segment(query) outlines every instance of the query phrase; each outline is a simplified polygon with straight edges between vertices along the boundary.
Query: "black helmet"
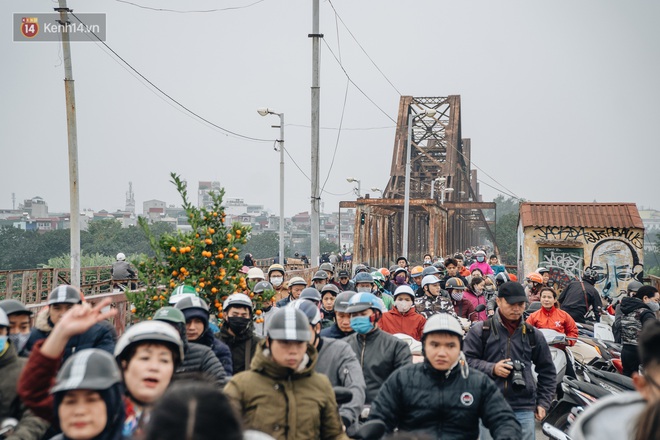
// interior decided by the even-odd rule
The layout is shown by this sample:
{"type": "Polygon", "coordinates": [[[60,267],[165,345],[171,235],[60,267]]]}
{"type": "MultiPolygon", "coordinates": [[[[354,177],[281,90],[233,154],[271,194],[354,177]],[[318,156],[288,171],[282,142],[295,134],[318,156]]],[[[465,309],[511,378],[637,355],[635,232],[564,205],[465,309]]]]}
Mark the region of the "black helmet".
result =
{"type": "Polygon", "coordinates": [[[321,293],[316,289],[312,287],[308,287],[308,288],[303,289],[299,297],[299,299],[303,299],[307,300],[314,301],[318,304],[322,299],[321,293]]]}
{"type": "Polygon", "coordinates": [[[358,264],[355,269],[355,275],[356,275],[363,272],[369,272],[368,268],[366,265],[362,264],[358,264]]]}
{"type": "Polygon", "coordinates": [[[8,299],[0,301],[0,307],[4,310],[7,315],[18,314],[23,314],[32,315],[33,313],[28,309],[27,309],[25,305],[19,301],[12,299],[8,299]]]}
{"type": "Polygon", "coordinates": [[[108,389],[114,385],[122,382],[122,377],[118,366],[111,354],[103,350],[94,348],[90,348],[76,352],[70,357],[66,361],[59,371],[56,378],[55,384],[50,391],[51,394],[66,391],[83,389],[100,391],[108,389]]]}
{"type": "Polygon", "coordinates": [[[304,312],[293,307],[286,307],[277,310],[268,321],[267,330],[267,334],[270,339],[275,340],[296,341],[305,342],[309,341],[311,337],[311,333],[307,316],[304,312]]]}
{"type": "Polygon", "coordinates": [[[274,290],[274,288],[271,283],[270,283],[266,281],[261,281],[254,285],[252,292],[256,294],[260,294],[267,290],[274,290]]]}
{"type": "Polygon", "coordinates": [[[73,286],[67,285],[60,285],[51,291],[48,297],[48,305],[64,303],[73,304],[78,304],[82,303],[82,298],[79,290],[73,286]]]}
{"type": "Polygon", "coordinates": [[[332,264],[328,262],[324,263],[323,263],[319,266],[319,270],[328,271],[334,273],[334,268],[332,264]]]}
{"type": "Polygon", "coordinates": [[[422,277],[429,275],[434,275],[439,273],[439,271],[436,267],[432,266],[427,266],[429,267],[424,268],[422,272],[422,277]]]}
{"type": "Polygon", "coordinates": [[[327,280],[328,278],[328,273],[323,270],[318,270],[314,275],[312,279],[312,281],[319,280],[327,280]]]}
{"type": "Polygon", "coordinates": [[[344,291],[337,295],[335,300],[334,307],[334,311],[337,312],[345,313],[348,307],[349,301],[353,295],[357,295],[357,292],[351,291],[344,291]]]}
{"type": "Polygon", "coordinates": [[[178,301],[175,307],[182,311],[190,309],[199,309],[203,311],[208,315],[209,313],[209,307],[207,303],[202,299],[198,297],[191,296],[187,296],[178,301]]]}

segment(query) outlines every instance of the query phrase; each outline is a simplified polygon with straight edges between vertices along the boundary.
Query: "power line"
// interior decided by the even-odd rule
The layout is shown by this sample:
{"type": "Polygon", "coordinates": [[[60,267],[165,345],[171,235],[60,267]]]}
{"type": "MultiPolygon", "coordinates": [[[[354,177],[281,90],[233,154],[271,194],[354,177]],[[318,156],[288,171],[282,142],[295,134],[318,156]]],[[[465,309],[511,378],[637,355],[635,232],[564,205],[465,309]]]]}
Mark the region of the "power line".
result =
{"type": "MultiPolygon", "coordinates": [[[[284,150],[287,155],[291,160],[295,166],[303,175],[307,180],[311,182],[311,178],[305,173],[292,156],[289,152],[287,148],[284,148],[284,150]]],[[[339,194],[335,193],[325,190],[320,191],[330,195],[337,196],[341,196],[346,195],[352,192],[352,190],[345,193],[339,194]]]]}
{"type": "Polygon", "coordinates": [[[232,10],[236,10],[248,8],[266,0],[259,0],[244,6],[229,7],[216,9],[204,10],[176,10],[161,8],[155,8],[142,5],[125,0],[114,0],[120,3],[131,5],[142,9],[155,11],[160,12],[185,13],[208,13],[224,11],[232,10]]]}
{"type": "Polygon", "coordinates": [[[340,138],[345,112],[349,87],[349,82],[347,79],[344,98],[341,114],[339,126],[339,130],[337,133],[336,142],[332,157],[331,163],[325,180],[322,186],[321,193],[323,191],[328,180],[330,176],[334,165],[335,159],[339,144],[340,138]]]}
{"type": "Polygon", "coordinates": [[[372,99],[356,84],[348,74],[346,70],[341,62],[332,50],[324,38],[323,40],[322,40],[334,58],[337,62],[347,78],[352,85],[357,88],[358,91],[364,96],[377,108],[389,119],[396,124],[397,122],[372,99]]]}
{"type": "Polygon", "coordinates": [[[497,188],[479,179],[477,179],[478,182],[498,191],[505,194],[506,195],[517,200],[524,200],[512,194],[510,194],[505,191],[499,188],[497,188]]]}
{"type": "MultiPolygon", "coordinates": [[[[257,142],[272,142],[272,139],[268,139],[256,138],[244,135],[225,128],[210,121],[187,107],[181,103],[157,86],[142,74],[108,45],[98,37],[95,33],[90,31],[95,38],[113,54],[141,78],[165,97],[182,109],[195,117],[211,126],[216,128],[224,132],[228,135],[247,140],[257,142]]],[[[80,23],[86,26],[84,22],[77,17],[73,12],[70,12],[80,23]]]]}
{"type": "Polygon", "coordinates": [[[402,93],[399,90],[389,79],[369,55],[351,31],[343,20],[339,15],[331,0],[328,1],[334,12],[337,19],[339,19],[350,35],[370,61],[383,77],[392,87],[401,97],[402,93]]]}
{"type": "MultiPolygon", "coordinates": [[[[383,126],[379,127],[365,127],[361,128],[331,127],[320,127],[320,129],[325,130],[329,130],[360,131],[376,130],[385,129],[389,129],[396,128],[396,126],[383,126]]],[[[285,124],[285,126],[297,127],[306,128],[312,128],[308,125],[296,124],[285,124]]]]}

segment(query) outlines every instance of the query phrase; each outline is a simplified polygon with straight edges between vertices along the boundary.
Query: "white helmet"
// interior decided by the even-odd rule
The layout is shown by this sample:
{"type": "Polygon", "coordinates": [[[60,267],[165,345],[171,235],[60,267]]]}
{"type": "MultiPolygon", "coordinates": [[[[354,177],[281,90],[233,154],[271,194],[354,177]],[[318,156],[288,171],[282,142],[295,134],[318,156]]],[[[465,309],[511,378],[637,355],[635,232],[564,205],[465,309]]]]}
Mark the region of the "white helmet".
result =
{"type": "Polygon", "coordinates": [[[235,293],[231,295],[226,299],[223,304],[223,311],[227,311],[229,307],[235,306],[248,307],[252,313],[253,309],[253,305],[251,300],[248,295],[241,293],[235,293]]]}
{"type": "Polygon", "coordinates": [[[401,295],[402,294],[406,294],[412,297],[414,301],[415,295],[412,289],[409,285],[402,285],[398,287],[397,287],[393,295],[393,297],[396,301],[397,296],[401,295]]]}
{"type": "Polygon", "coordinates": [[[120,261],[124,261],[126,258],[125,254],[123,253],[118,253],[116,257],[116,260],[120,261]]]}
{"type": "Polygon", "coordinates": [[[248,270],[247,274],[247,278],[250,279],[265,279],[265,276],[263,270],[257,267],[253,267],[248,270]]]}
{"type": "Polygon", "coordinates": [[[462,327],[457,319],[450,314],[441,312],[429,317],[423,329],[423,335],[435,332],[447,332],[454,333],[462,339],[464,335],[462,327]]]}
{"type": "Polygon", "coordinates": [[[184,357],[184,346],[178,331],[171,325],[162,321],[143,321],[135,324],[127,329],[117,341],[114,351],[115,358],[120,361],[125,359],[128,353],[128,348],[133,345],[144,342],[153,342],[165,344],[171,348],[173,352],[178,354],[178,359],[175,360],[175,364],[183,361],[184,357]]]}
{"type": "Polygon", "coordinates": [[[0,327],[8,327],[10,326],[7,314],[6,313],[1,307],[0,310],[0,327]]]}
{"type": "Polygon", "coordinates": [[[434,275],[426,275],[423,279],[421,284],[422,288],[427,285],[430,284],[436,284],[440,282],[440,280],[434,275]]]}

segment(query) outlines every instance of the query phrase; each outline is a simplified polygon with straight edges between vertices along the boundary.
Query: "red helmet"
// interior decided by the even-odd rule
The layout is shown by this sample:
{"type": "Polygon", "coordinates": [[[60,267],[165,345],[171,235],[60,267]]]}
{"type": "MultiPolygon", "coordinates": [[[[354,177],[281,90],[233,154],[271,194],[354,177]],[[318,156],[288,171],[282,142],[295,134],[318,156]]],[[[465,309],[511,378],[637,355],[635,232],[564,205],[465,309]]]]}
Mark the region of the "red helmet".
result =
{"type": "Polygon", "coordinates": [[[384,277],[388,277],[390,275],[390,271],[386,268],[380,268],[379,271],[384,277]]]}

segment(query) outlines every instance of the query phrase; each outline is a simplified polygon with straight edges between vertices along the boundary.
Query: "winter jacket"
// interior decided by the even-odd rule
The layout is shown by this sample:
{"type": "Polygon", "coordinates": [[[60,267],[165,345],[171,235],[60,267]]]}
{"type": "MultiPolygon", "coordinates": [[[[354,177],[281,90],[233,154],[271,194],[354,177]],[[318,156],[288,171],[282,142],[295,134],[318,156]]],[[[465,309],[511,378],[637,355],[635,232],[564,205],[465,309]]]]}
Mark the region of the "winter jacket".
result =
{"type": "Polygon", "coordinates": [[[259,317],[265,321],[264,322],[258,323],[254,323],[254,332],[257,336],[262,337],[266,337],[266,333],[267,323],[269,320],[278,309],[277,307],[272,307],[267,311],[263,312],[259,317]]]}
{"type": "Polygon", "coordinates": [[[351,401],[340,406],[339,412],[345,426],[354,426],[358,420],[365,400],[366,386],[362,370],[355,354],[349,345],[343,341],[339,340],[321,337],[318,347],[318,360],[315,366],[315,371],[328,377],[333,388],[337,386],[345,387],[352,391],[353,396],[351,401]]]}
{"type": "Polygon", "coordinates": [[[232,353],[228,345],[216,338],[210,329],[208,327],[200,338],[192,343],[199,344],[209,347],[214,353],[222,365],[226,373],[227,377],[230,377],[233,373],[232,353]]]}
{"type": "Polygon", "coordinates": [[[511,336],[503,324],[498,310],[488,322],[493,324],[489,331],[485,346],[482,339],[484,322],[475,323],[468,332],[464,341],[464,351],[470,366],[486,374],[493,379],[514,411],[534,411],[538,405],[548,410],[555,392],[556,380],[556,372],[549,348],[543,336],[531,326],[526,326],[523,320],[511,336]],[[493,370],[496,363],[507,358],[524,363],[523,376],[525,380],[526,387],[524,391],[513,391],[512,386],[512,375],[506,378],[494,375],[493,370]],[[532,362],[538,377],[538,385],[532,374],[532,362]]]}
{"type": "Polygon", "coordinates": [[[475,310],[475,306],[467,299],[464,298],[459,301],[452,300],[454,311],[458,317],[464,318],[472,321],[476,321],[478,317],[478,313],[473,313],[475,310]]]}
{"type": "Polygon", "coordinates": [[[494,274],[494,272],[490,265],[486,262],[485,261],[481,263],[475,261],[475,262],[470,265],[469,270],[470,274],[474,269],[479,269],[485,277],[486,276],[492,274],[494,274]]]}
{"type": "MultiPolygon", "coordinates": [[[[96,348],[104,350],[113,355],[117,335],[113,325],[106,321],[95,324],[87,331],[79,335],[74,336],[67,342],[63,357],[63,362],[67,360],[74,352],[89,348],[96,348]]],[[[52,331],[53,325],[49,317],[49,313],[45,312],[38,315],[34,326],[31,331],[31,335],[26,344],[25,350],[30,352],[37,341],[45,339],[52,331]]]]}
{"type": "Polygon", "coordinates": [[[348,333],[342,332],[336,323],[330,327],[323,329],[320,334],[322,337],[334,339],[342,339],[352,334],[353,332],[348,333]]]}
{"type": "Polygon", "coordinates": [[[228,379],[226,372],[222,365],[211,349],[207,346],[195,343],[191,343],[185,342],[184,360],[177,368],[174,374],[180,374],[194,372],[198,372],[203,373],[214,379],[218,385],[222,387],[227,383],[228,379]]]}
{"type": "Polygon", "coordinates": [[[451,300],[441,294],[436,297],[425,295],[422,297],[415,299],[415,311],[428,319],[432,316],[440,312],[445,312],[454,315],[455,313],[451,300]]]}
{"type": "Polygon", "coordinates": [[[19,381],[19,377],[27,361],[25,358],[18,357],[16,351],[11,343],[9,343],[5,352],[0,357],[0,420],[11,417],[17,419],[19,422],[12,435],[3,438],[14,440],[40,440],[50,425],[45,421],[34,414],[22,404],[17,391],[19,381]]]}
{"type": "Polygon", "coordinates": [[[355,291],[355,285],[354,281],[350,280],[345,284],[337,283],[337,285],[340,291],[355,291]]]}
{"type": "MultiPolygon", "coordinates": [[[[464,293],[463,298],[469,301],[473,305],[475,309],[478,305],[482,304],[487,307],[488,302],[484,291],[481,295],[477,295],[469,290],[465,290],[464,293]]],[[[475,314],[477,321],[483,321],[487,319],[487,311],[483,311],[475,314]]]]}
{"type": "Polygon", "coordinates": [[[637,341],[639,334],[646,323],[656,319],[655,313],[640,299],[635,297],[624,297],[621,302],[620,307],[620,314],[618,319],[622,344],[631,345],[637,345],[637,341]]]}
{"type": "Polygon", "coordinates": [[[117,261],[112,264],[111,275],[113,280],[121,280],[136,279],[136,274],[134,270],[133,270],[128,262],[124,261],[117,261]]]}
{"type": "Polygon", "coordinates": [[[390,334],[403,333],[412,337],[417,341],[421,340],[423,329],[427,319],[422,315],[417,313],[413,306],[407,313],[403,314],[395,307],[391,310],[383,314],[379,326],[382,330],[390,334]]]}
{"type": "Polygon", "coordinates": [[[594,286],[587,282],[578,280],[574,280],[569,283],[559,296],[558,301],[561,305],[561,309],[568,313],[573,318],[576,323],[585,323],[585,316],[588,309],[587,304],[593,308],[595,312],[595,316],[598,321],[599,315],[602,308],[602,300],[599,293],[594,286]]]}
{"type": "Polygon", "coordinates": [[[226,321],[222,327],[219,336],[222,342],[229,346],[232,355],[233,373],[234,375],[249,368],[252,359],[255,353],[256,347],[261,340],[261,338],[254,334],[252,324],[248,328],[244,334],[240,335],[233,335],[229,332],[229,328],[226,321]]]}
{"type": "Polygon", "coordinates": [[[631,433],[635,432],[639,417],[646,407],[647,403],[638,392],[626,392],[601,398],[592,405],[588,406],[584,412],[577,418],[571,427],[569,434],[572,440],[618,440],[633,439],[631,433]]]}
{"type": "Polygon", "coordinates": [[[355,333],[349,336],[346,340],[356,354],[361,366],[367,387],[365,403],[370,404],[375,398],[382,384],[393,371],[412,362],[412,355],[409,346],[403,341],[377,328],[365,335],[355,333]]]}
{"type": "MultiPolygon", "coordinates": [[[[527,323],[536,328],[543,329],[541,328],[551,329],[564,334],[569,338],[578,338],[578,329],[572,317],[567,313],[553,306],[550,310],[547,310],[543,307],[530,315],[527,319],[527,323]]],[[[567,341],[568,345],[575,345],[575,341],[567,341]]]]}
{"type": "Polygon", "coordinates": [[[301,368],[297,371],[280,365],[274,362],[265,346],[266,341],[261,341],[249,370],[234,376],[225,387],[225,392],[242,416],[246,428],[264,432],[279,440],[348,439],[344,433],[333,391],[327,377],[314,371],[318,355],[315,348],[308,344],[306,357],[301,368]]]}
{"type": "Polygon", "coordinates": [[[288,296],[276,302],[276,307],[278,308],[282,308],[287,306],[291,301],[291,297],[289,294],[288,296]]]}
{"type": "Polygon", "coordinates": [[[426,359],[424,362],[405,366],[394,372],[385,382],[371,408],[369,419],[378,419],[386,424],[390,433],[395,427],[401,431],[425,434],[434,439],[476,440],[479,436],[479,419],[489,429],[494,440],[517,440],[521,438],[521,429],[511,408],[495,384],[484,374],[472,368],[467,369],[467,377],[463,377],[460,364],[448,371],[435,370],[426,359]]]}

